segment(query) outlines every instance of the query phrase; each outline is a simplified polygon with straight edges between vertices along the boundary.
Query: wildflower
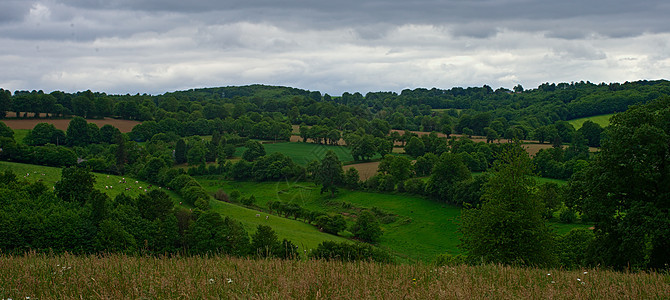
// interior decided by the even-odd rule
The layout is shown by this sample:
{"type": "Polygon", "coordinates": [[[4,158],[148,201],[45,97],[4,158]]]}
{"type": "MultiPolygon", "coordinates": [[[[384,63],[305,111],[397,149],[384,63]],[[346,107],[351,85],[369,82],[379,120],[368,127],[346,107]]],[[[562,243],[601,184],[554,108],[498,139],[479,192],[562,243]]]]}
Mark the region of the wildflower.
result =
{"type": "Polygon", "coordinates": [[[581,279],[579,278],[577,278],[577,281],[581,282],[581,279]]]}
{"type": "Polygon", "coordinates": [[[584,276],[585,275],[589,272],[584,271],[586,272],[583,272],[584,276]]]}
{"type": "Polygon", "coordinates": [[[414,284],[416,284],[416,278],[414,278],[413,281],[414,284]]]}
{"type": "Polygon", "coordinates": [[[551,276],[551,273],[547,273],[547,276],[551,276]]]}
{"type": "Polygon", "coordinates": [[[227,278],[227,283],[231,283],[234,281],[230,278],[227,278]]]}
{"type": "Polygon", "coordinates": [[[209,281],[210,284],[212,284],[216,281],[212,278],[210,278],[209,281]]]}
{"type": "Polygon", "coordinates": [[[552,284],[556,283],[554,282],[556,281],[551,281],[552,284]]]}

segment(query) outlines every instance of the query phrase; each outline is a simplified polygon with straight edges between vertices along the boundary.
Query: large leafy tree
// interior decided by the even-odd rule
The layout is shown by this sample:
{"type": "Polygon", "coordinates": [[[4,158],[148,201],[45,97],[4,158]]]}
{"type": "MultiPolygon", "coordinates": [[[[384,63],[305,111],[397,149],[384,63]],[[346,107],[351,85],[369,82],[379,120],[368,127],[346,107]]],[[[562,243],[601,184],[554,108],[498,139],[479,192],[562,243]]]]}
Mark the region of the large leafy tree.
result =
{"type": "Polygon", "coordinates": [[[95,178],[87,169],[74,166],[73,167],[63,168],[62,171],[61,180],[55,183],[54,187],[56,195],[64,201],[81,203],[83,205],[91,196],[94,190],[93,186],[95,182],[95,178]]]}
{"type": "Polygon", "coordinates": [[[378,221],[376,217],[372,213],[368,211],[363,211],[358,217],[356,222],[352,225],[351,230],[355,237],[363,241],[370,242],[374,243],[378,241],[382,235],[382,231],[378,221]]]}
{"type": "Polygon", "coordinates": [[[621,268],[630,267],[642,267],[667,268],[670,262],[670,98],[667,97],[642,106],[635,106],[624,112],[612,117],[610,126],[606,130],[600,153],[585,171],[576,174],[571,186],[573,204],[587,217],[595,222],[595,243],[594,254],[597,258],[596,262],[621,268]]]}
{"type": "Polygon", "coordinates": [[[526,152],[518,142],[508,145],[501,153],[499,159],[495,162],[492,176],[484,187],[483,202],[480,208],[467,209],[463,211],[460,230],[462,237],[460,246],[473,261],[479,261],[510,264],[543,265],[554,263],[555,258],[552,252],[554,242],[553,233],[542,218],[543,207],[540,201],[534,194],[534,183],[531,160],[526,152]]]}
{"type": "Polygon", "coordinates": [[[471,172],[464,163],[460,155],[448,152],[445,152],[438,158],[433,167],[432,172],[427,183],[427,191],[439,199],[451,203],[453,202],[453,188],[455,183],[465,180],[471,179],[471,172]]]}
{"type": "Polygon", "coordinates": [[[80,117],[74,117],[70,122],[66,131],[67,137],[67,144],[71,146],[84,146],[88,144],[90,139],[89,136],[89,128],[86,120],[80,117]]]}
{"type": "Polygon", "coordinates": [[[332,150],[329,150],[319,164],[319,165],[315,171],[314,177],[317,182],[322,185],[321,193],[326,191],[330,191],[331,198],[333,197],[338,185],[342,185],[344,174],[342,167],[342,165],[337,156],[332,150]]]}

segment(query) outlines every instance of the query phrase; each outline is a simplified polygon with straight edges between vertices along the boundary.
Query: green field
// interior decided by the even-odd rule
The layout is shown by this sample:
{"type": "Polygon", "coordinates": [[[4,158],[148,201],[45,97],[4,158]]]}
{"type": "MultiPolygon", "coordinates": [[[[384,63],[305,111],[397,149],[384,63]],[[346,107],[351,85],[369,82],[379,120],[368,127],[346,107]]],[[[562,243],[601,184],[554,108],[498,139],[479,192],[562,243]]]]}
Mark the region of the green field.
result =
{"type": "MultiPolygon", "coordinates": [[[[314,160],[319,160],[323,158],[328,150],[332,150],[338,157],[340,161],[346,164],[354,162],[350,149],[343,146],[322,145],[310,143],[296,142],[280,142],[282,143],[264,144],[265,149],[268,154],[279,152],[291,158],[296,163],[300,165],[305,165],[314,160]]],[[[234,156],[241,157],[246,147],[240,147],[236,149],[234,156]]],[[[374,158],[378,158],[377,154],[374,158]]]]}
{"type": "MultiPolygon", "coordinates": [[[[143,191],[151,184],[146,182],[137,180],[129,177],[103,174],[99,173],[92,173],[95,177],[95,181],[94,188],[98,189],[113,198],[122,193],[134,197],[146,192],[143,191]],[[126,183],[118,182],[125,180],[126,183]],[[105,188],[106,186],[112,188],[105,188]]],[[[16,173],[19,179],[24,178],[30,182],[42,181],[50,188],[61,178],[61,168],[43,166],[10,162],[0,161],[0,172],[8,169],[16,173]]],[[[181,197],[177,193],[164,189],[162,189],[166,192],[177,202],[181,201],[181,197]]],[[[159,188],[154,186],[154,189],[159,188]]]]}
{"type": "Polygon", "coordinates": [[[14,129],[14,140],[18,143],[23,143],[23,140],[27,135],[30,130],[28,129],[14,129]]]}
{"type": "MultiPolygon", "coordinates": [[[[395,217],[395,221],[381,225],[384,233],[378,245],[388,250],[406,262],[417,261],[429,262],[437,255],[443,253],[459,253],[457,246],[459,242],[457,219],[460,214],[460,208],[417,196],[402,194],[389,194],[373,193],[340,189],[340,193],[333,200],[319,193],[320,189],[314,183],[286,181],[270,182],[239,182],[201,177],[196,178],[207,191],[213,193],[220,188],[229,193],[234,190],[239,190],[244,198],[254,194],[258,209],[267,211],[267,201],[279,201],[297,204],[308,210],[344,214],[350,226],[354,221],[354,216],[362,209],[370,209],[376,207],[395,217]]],[[[225,209],[220,213],[238,218],[238,213],[252,225],[257,224],[258,220],[255,216],[256,211],[240,212],[231,210],[226,213],[225,209]]],[[[563,234],[574,228],[582,228],[591,226],[586,224],[564,224],[551,222],[557,233],[563,234]]],[[[280,223],[272,223],[273,227],[278,233],[288,229],[281,228],[280,223]]],[[[299,240],[312,246],[317,241],[299,240]]],[[[288,232],[280,235],[288,238],[288,232]]],[[[237,206],[226,203],[226,205],[237,206]]]]}
{"type": "Polygon", "coordinates": [[[589,120],[601,126],[601,127],[605,127],[609,125],[610,121],[609,122],[610,118],[615,114],[603,114],[605,115],[600,115],[588,117],[569,120],[567,121],[572,125],[573,125],[576,130],[580,128],[585,121],[589,120]]]}

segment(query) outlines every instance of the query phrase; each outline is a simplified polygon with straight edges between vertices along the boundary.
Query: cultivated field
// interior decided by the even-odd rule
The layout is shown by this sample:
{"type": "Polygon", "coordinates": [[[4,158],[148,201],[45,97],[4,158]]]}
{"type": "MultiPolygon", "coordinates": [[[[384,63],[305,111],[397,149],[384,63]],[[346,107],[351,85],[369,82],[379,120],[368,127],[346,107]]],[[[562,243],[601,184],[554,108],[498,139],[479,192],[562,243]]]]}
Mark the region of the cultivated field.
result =
{"type": "Polygon", "coordinates": [[[369,162],[346,165],[343,168],[345,171],[350,168],[355,168],[359,173],[359,175],[360,179],[364,181],[375,175],[377,173],[378,167],[380,163],[379,161],[374,161],[376,162],[369,162]]]}
{"type": "Polygon", "coordinates": [[[519,268],[497,265],[438,267],[426,264],[399,265],[362,262],[350,263],[316,260],[300,261],[256,260],[226,257],[141,257],[116,254],[84,256],[35,254],[29,253],[22,256],[0,256],[0,298],[5,299],[241,299],[666,299],[670,298],[670,286],[667,275],[656,273],[624,273],[595,269],[587,269],[570,271],[554,269],[519,268]]]}
{"type": "MultiPolygon", "coordinates": [[[[32,129],[39,123],[46,123],[53,124],[58,129],[65,131],[69,125],[70,119],[3,119],[2,121],[8,126],[13,129],[32,129]]],[[[137,121],[106,118],[104,119],[87,119],[87,123],[95,123],[99,127],[109,124],[117,128],[122,132],[130,132],[134,126],[142,122],[137,121]]]]}

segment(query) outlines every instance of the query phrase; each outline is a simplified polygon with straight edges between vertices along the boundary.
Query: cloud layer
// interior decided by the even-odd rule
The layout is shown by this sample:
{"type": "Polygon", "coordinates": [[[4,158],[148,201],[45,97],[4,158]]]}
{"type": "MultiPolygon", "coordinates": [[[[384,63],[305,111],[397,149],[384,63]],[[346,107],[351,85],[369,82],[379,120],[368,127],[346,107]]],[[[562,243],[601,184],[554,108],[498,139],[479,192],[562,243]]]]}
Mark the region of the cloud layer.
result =
{"type": "Polygon", "coordinates": [[[111,93],[156,93],[197,87],[239,85],[256,83],[291,86],[339,95],[343,92],[393,90],[419,87],[490,86],[510,88],[517,84],[535,88],[539,83],[586,80],[602,82],[666,78],[670,71],[670,22],[666,21],[670,6],[661,1],[646,1],[645,5],[628,1],[559,1],[515,0],[493,1],[467,0],[432,1],[325,1],[303,0],[281,1],[228,1],[124,0],[92,1],[76,0],[26,1],[6,0],[0,3],[0,59],[0,87],[11,90],[32,89],[75,91],[89,89],[111,93]]]}

